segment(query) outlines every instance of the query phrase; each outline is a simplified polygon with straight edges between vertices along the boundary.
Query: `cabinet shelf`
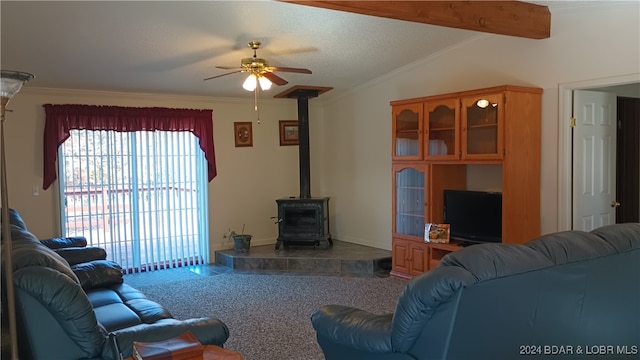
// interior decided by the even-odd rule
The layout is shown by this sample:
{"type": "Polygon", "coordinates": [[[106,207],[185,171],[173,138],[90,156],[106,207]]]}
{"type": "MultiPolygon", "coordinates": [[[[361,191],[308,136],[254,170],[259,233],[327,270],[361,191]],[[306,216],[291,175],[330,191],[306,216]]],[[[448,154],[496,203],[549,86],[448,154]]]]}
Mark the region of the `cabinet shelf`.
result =
{"type": "Polygon", "coordinates": [[[402,186],[402,185],[397,187],[398,190],[422,190],[425,188],[422,186],[402,186]]]}
{"type": "Polygon", "coordinates": [[[470,129],[483,128],[495,128],[499,125],[496,123],[487,123],[485,124],[472,124],[468,125],[469,130],[470,129]]]}
{"type": "Polygon", "coordinates": [[[416,129],[412,129],[410,130],[397,130],[396,133],[399,134],[417,134],[420,132],[416,129]]]}
{"type": "Polygon", "coordinates": [[[457,129],[454,127],[440,127],[436,128],[430,128],[429,130],[430,132],[439,131],[454,131],[457,129]]]}
{"type": "Polygon", "coordinates": [[[423,213],[415,212],[398,212],[398,216],[403,217],[424,217],[424,215],[423,213]]]}

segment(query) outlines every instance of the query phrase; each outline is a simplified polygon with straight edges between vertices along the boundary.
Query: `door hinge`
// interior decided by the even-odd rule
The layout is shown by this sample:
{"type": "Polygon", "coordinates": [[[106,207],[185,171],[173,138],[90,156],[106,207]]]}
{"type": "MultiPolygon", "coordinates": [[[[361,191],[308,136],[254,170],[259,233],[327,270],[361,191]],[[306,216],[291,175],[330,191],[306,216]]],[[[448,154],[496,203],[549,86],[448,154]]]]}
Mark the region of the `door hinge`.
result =
{"type": "Polygon", "coordinates": [[[576,121],[575,117],[572,117],[570,120],[570,127],[573,128],[576,126],[576,121]]]}

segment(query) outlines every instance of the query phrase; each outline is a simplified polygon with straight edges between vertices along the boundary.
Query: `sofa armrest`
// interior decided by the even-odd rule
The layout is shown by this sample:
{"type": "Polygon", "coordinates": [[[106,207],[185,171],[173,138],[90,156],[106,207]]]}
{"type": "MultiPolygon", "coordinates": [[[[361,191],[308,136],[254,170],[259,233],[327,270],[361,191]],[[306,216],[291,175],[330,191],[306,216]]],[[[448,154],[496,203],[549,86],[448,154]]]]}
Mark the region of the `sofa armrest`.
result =
{"type": "Polygon", "coordinates": [[[186,320],[164,319],[151,324],[142,324],[113,331],[117,338],[118,344],[124,358],[132,356],[133,341],[152,342],[156,342],[172,338],[180,335],[189,330],[203,345],[212,345],[223,346],[229,336],[229,332],[228,328],[221,320],[213,318],[195,318],[186,320]]]}
{"type": "Polygon", "coordinates": [[[74,237],[54,238],[40,240],[40,242],[51,249],[59,249],[73,247],[87,247],[87,241],[85,237],[79,236],[74,237]]]}
{"type": "Polygon", "coordinates": [[[360,309],[339,305],[324,305],[312,314],[311,320],[314,328],[319,336],[340,345],[356,349],[356,350],[377,353],[388,353],[393,351],[391,342],[392,314],[376,315],[360,309]]]}
{"type": "Polygon", "coordinates": [[[54,249],[54,251],[68,262],[70,266],[96,260],[106,260],[106,252],[103,248],[97,247],[71,247],[67,248],[54,249]]]}

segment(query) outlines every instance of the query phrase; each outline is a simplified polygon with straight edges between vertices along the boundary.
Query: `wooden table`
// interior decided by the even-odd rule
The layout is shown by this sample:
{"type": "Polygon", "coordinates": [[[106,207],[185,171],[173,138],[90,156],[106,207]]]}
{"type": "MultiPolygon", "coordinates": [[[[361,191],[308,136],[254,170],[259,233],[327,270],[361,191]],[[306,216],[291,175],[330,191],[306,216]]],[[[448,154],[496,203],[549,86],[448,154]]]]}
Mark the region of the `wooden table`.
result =
{"type": "MultiPolygon", "coordinates": [[[[203,351],[203,360],[243,360],[243,357],[237,352],[217,346],[213,345],[206,345],[203,351]]],[[[124,360],[136,360],[132,357],[129,357],[124,360]]],[[[192,360],[190,359],[174,359],[177,360],[192,360]]]]}
{"type": "Polygon", "coordinates": [[[243,360],[243,357],[239,353],[232,350],[213,345],[206,345],[203,354],[203,360],[243,360]]]}

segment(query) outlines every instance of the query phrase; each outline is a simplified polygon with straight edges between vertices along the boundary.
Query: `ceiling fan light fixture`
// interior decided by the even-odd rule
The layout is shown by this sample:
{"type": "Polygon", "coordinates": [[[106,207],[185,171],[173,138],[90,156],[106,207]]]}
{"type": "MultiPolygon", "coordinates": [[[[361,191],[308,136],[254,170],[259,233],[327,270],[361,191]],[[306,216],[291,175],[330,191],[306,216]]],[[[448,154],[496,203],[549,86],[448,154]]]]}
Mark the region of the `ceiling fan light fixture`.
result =
{"type": "Polygon", "coordinates": [[[251,73],[246,79],[243,84],[242,86],[245,90],[249,91],[253,91],[256,89],[257,85],[257,78],[255,74],[251,73]]]}
{"type": "Polygon", "coordinates": [[[267,78],[261,75],[258,78],[259,83],[262,90],[268,90],[271,88],[272,84],[272,82],[267,78]]]}
{"type": "Polygon", "coordinates": [[[208,77],[202,80],[209,80],[236,73],[247,73],[248,75],[243,82],[242,86],[245,90],[258,93],[259,89],[265,91],[270,89],[274,84],[280,86],[288,84],[288,82],[273,72],[287,72],[307,74],[312,74],[311,70],[303,68],[279,67],[273,67],[269,66],[269,62],[265,59],[257,57],[257,50],[262,43],[258,41],[251,41],[248,45],[253,51],[253,57],[242,58],[240,67],[222,66],[216,66],[216,68],[230,70],[234,71],[214,76],[208,77]]]}

